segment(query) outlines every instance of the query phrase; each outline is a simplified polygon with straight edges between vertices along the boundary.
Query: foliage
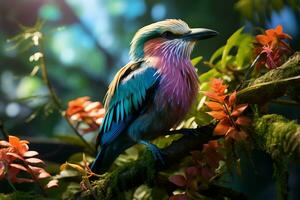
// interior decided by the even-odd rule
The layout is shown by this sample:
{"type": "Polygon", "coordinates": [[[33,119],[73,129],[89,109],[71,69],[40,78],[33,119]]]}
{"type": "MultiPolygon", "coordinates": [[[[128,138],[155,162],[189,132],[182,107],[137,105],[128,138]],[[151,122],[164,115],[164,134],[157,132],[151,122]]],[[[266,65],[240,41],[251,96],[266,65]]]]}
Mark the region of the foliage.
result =
{"type": "Polygon", "coordinates": [[[299,0],[283,0],[269,1],[249,0],[239,0],[236,4],[235,6],[242,16],[251,21],[258,22],[263,22],[270,18],[271,12],[272,10],[278,11],[283,8],[283,7],[288,5],[295,9],[297,9],[299,5],[299,0]]]}
{"type": "Polygon", "coordinates": [[[253,36],[245,33],[242,33],[244,28],[240,28],[234,33],[229,37],[225,45],[217,50],[213,53],[210,59],[206,64],[212,67],[219,72],[221,72],[223,76],[227,75],[226,79],[233,79],[238,78],[240,70],[245,69],[248,65],[251,59],[252,54],[251,50],[253,46],[253,36]]]}
{"type": "Polygon", "coordinates": [[[203,144],[203,151],[195,151],[191,152],[193,158],[194,166],[187,167],[184,171],[184,175],[174,175],[169,178],[170,181],[179,187],[185,189],[184,193],[177,194],[169,198],[173,200],[188,199],[197,199],[202,198],[202,195],[197,192],[201,187],[207,187],[207,185],[213,182],[217,177],[221,175],[219,170],[217,171],[220,161],[224,160],[224,156],[220,152],[220,146],[219,142],[215,140],[211,140],[208,144],[203,144]]]}
{"type": "MultiPolygon", "coordinates": [[[[294,121],[290,121],[278,115],[265,115],[259,118],[260,113],[267,113],[266,108],[272,99],[283,96],[287,91],[294,91],[296,87],[292,83],[299,83],[299,58],[295,57],[293,62],[287,61],[293,51],[286,41],[290,36],[283,32],[282,26],[267,30],[261,35],[254,36],[244,32],[244,28],[240,28],[229,37],[225,45],[216,50],[208,61],[201,63],[203,59],[200,55],[191,61],[194,66],[204,64],[211,68],[206,72],[199,75],[200,87],[199,95],[195,104],[186,118],[176,129],[168,132],[166,136],[155,141],[166,153],[165,158],[177,162],[171,166],[162,166],[155,161],[151,154],[147,151],[141,154],[141,148],[135,147],[135,153],[139,159],[135,161],[114,166],[108,173],[100,175],[93,173],[88,166],[94,158],[94,149],[86,139],[84,133],[97,131],[102,122],[105,112],[101,102],[92,102],[88,96],[80,97],[68,102],[68,107],[64,108],[48,76],[45,58],[45,53],[42,47],[43,37],[41,30],[43,23],[39,23],[32,28],[25,28],[21,34],[13,39],[18,46],[30,40],[31,47],[37,48],[28,59],[35,64],[31,75],[37,75],[38,70],[41,69],[43,79],[54,107],[62,116],[79,139],[86,148],[81,159],[81,153],[75,155],[67,162],[60,167],[60,174],[55,177],[62,182],[67,183],[67,191],[59,195],[63,198],[68,199],[75,197],[86,199],[91,198],[98,199],[129,198],[133,196],[149,198],[150,189],[153,193],[168,194],[170,199],[199,199],[208,197],[225,199],[231,195],[237,195],[236,191],[223,187],[223,181],[232,173],[230,164],[235,165],[234,168],[240,170],[239,161],[244,158],[237,153],[237,144],[247,143],[240,147],[249,153],[253,149],[262,150],[272,158],[274,167],[274,176],[278,182],[277,186],[278,197],[284,199],[288,198],[288,174],[287,163],[294,156],[299,156],[299,125],[294,121]],[[203,137],[203,141],[197,141],[201,146],[193,146],[193,139],[199,139],[202,131],[210,132],[203,137]],[[253,74],[248,81],[249,72],[255,64],[259,73],[253,74]],[[219,191],[211,193],[211,188],[221,188],[223,193],[219,191]],[[184,156],[177,151],[181,148],[185,151],[184,156]],[[137,190],[135,186],[147,185],[137,190]],[[269,70],[264,71],[262,65],[269,70]]],[[[8,141],[0,141],[0,179],[6,179],[15,190],[13,183],[30,182],[35,182],[43,189],[40,179],[49,178],[50,174],[42,167],[43,161],[35,157],[39,154],[35,151],[29,151],[28,141],[9,135],[8,141]],[[30,175],[20,178],[22,171],[30,175]]],[[[57,186],[57,180],[53,179],[44,187],[48,188],[57,186]]],[[[129,156],[122,155],[125,160],[136,160],[129,156]]],[[[238,5],[244,4],[249,2],[239,1],[238,5]]],[[[3,198],[14,198],[3,195],[3,198]]],[[[6,133],[2,125],[2,133],[6,133]]],[[[20,194],[15,191],[14,196],[20,194]]],[[[29,192],[24,196],[31,196],[29,192]]]]}

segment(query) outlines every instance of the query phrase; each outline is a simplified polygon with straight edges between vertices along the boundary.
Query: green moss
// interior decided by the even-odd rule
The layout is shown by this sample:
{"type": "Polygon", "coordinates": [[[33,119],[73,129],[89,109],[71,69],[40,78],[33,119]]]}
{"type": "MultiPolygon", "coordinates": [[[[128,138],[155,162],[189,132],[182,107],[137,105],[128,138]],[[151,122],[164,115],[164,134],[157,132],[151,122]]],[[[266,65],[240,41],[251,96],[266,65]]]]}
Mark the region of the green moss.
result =
{"type": "Polygon", "coordinates": [[[283,117],[279,115],[272,114],[270,115],[266,115],[261,118],[255,119],[255,132],[256,134],[255,141],[259,147],[261,149],[265,151],[271,155],[273,159],[284,157],[288,158],[292,155],[299,153],[300,145],[295,139],[300,138],[300,127],[296,121],[289,121],[283,117]]]}
{"type": "MultiPolygon", "coordinates": [[[[299,73],[300,75],[300,54],[297,53],[293,56],[285,63],[280,67],[274,70],[271,70],[262,76],[256,79],[249,84],[249,86],[243,89],[238,92],[237,97],[239,103],[250,103],[263,104],[267,102],[272,99],[279,97],[286,93],[288,89],[291,91],[295,91],[295,87],[298,85],[300,78],[299,73]],[[263,94],[264,98],[260,95],[263,94]]],[[[297,91],[297,97],[299,97],[299,93],[297,91]]]]}
{"type": "Polygon", "coordinates": [[[125,191],[120,188],[126,188],[125,183],[130,185],[132,181],[135,182],[139,180],[133,180],[132,177],[141,177],[141,180],[146,180],[144,184],[153,185],[155,178],[156,173],[155,166],[155,162],[152,154],[150,151],[146,151],[141,157],[141,159],[135,162],[129,163],[124,166],[117,169],[111,172],[102,178],[94,182],[93,183],[93,191],[86,191],[81,193],[81,199],[88,199],[94,194],[96,197],[96,199],[101,199],[105,200],[114,199],[126,199],[125,191]]]}
{"type": "Polygon", "coordinates": [[[277,191],[278,195],[278,199],[287,199],[288,189],[288,174],[287,165],[288,161],[291,156],[299,156],[300,152],[300,125],[298,125],[296,121],[290,121],[279,115],[271,114],[262,117],[255,120],[255,132],[256,134],[254,138],[257,145],[261,150],[265,151],[270,154],[273,160],[274,172],[274,176],[276,180],[277,191]]]}
{"type": "Polygon", "coordinates": [[[0,192],[0,199],[3,200],[46,200],[49,198],[45,198],[35,193],[31,192],[23,192],[17,191],[19,192],[14,192],[10,194],[1,194],[0,192]]]}

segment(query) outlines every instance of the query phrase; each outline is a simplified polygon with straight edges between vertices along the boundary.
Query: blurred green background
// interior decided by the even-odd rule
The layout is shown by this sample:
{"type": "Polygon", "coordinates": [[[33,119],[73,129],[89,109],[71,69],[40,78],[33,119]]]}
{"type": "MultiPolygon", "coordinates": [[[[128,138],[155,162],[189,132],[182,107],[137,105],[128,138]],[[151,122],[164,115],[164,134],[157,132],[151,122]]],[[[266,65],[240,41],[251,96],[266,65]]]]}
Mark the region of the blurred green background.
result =
{"type": "MultiPolygon", "coordinates": [[[[296,50],[300,50],[300,36],[299,27],[300,21],[299,0],[237,0],[167,0],[163,1],[151,0],[0,0],[0,117],[11,134],[24,136],[47,137],[63,134],[71,134],[69,127],[63,119],[55,112],[51,113],[47,91],[39,74],[35,76],[29,76],[34,66],[29,60],[33,50],[11,49],[7,40],[21,31],[20,25],[33,26],[38,19],[45,20],[46,24],[43,28],[43,39],[45,50],[45,58],[50,78],[58,94],[65,106],[69,100],[82,96],[90,96],[93,101],[102,101],[109,83],[118,69],[129,61],[128,53],[130,41],[136,31],[141,27],[150,23],[168,18],[179,18],[184,20],[192,27],[204,27],[220,31],[220,36],[209,40],[203,41],[196,46],[193,56],[203,56],[206,61],[216,49],[225,44],[227,38],[241,26],[245,26],[246,31],[256,33],[263,28],[274,28],[278,24],[282,24],[286,33],[290,34],[294,38],[290,45],[296,50]]],[[[256,192],[253,197],[258,195],[258,189],[261,185],[260,197],[270,199],[274,198],[274,185],[267,186],[266,182],[271,183],[271,166],[263,164],[260,168],[261,172],[260,177],[245,174],[244,179],[254,185],[242,188],[249,194],[256,192]]],[[[285,113],[291,118],[299,118],[299,110],[288,111],[278,106],[273,108],[278,113],[285,113]]],[[[300,185],[299,180],[294,177],[290,179],[292,183],[292,188],[300,185]]],[[[263,162],[268,159],[258,153],[257,159],[263,162]]],[[[208,67],[201,64],[200,71],[207,71],[208,67]]],[[[239,182],[235,187],[242,187],[239,182]]]]}

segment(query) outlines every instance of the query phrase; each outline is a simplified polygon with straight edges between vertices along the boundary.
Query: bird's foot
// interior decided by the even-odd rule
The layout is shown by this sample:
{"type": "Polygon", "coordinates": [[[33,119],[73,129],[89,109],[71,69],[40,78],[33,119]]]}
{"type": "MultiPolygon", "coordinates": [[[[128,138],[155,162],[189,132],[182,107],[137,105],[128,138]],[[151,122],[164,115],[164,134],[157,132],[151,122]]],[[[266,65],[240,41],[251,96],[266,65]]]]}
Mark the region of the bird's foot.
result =
{"type": "Polygon", "coordinates": [[[165,162],[163,158],[163,152],[155,145],[147,141],[139,141],[139,143],[144,145],[151,151],[153,156],[155,160],[159,160],[163,166],[164,164],[165,166],[165,162]]]}

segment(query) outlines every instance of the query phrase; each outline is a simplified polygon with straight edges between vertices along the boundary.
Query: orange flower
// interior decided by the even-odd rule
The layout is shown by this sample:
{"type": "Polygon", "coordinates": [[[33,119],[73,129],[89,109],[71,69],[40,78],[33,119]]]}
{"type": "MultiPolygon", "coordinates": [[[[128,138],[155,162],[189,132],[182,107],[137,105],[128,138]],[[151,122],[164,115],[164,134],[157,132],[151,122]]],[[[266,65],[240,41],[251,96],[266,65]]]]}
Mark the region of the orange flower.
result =
{"type": "Polygon", "coordinates": [[[279,41],[277,40],[282,39],[291,39],[293,38],[289,35],[283,32],[283,27],[280,25],[279,25],[274,29],[269,29],[265,31],[265,34],[259,35],[256,36],[256,38],[257,42],[261,44],[261,45],[265,45],[272,44],[273,48],[279,41]]]}
{"type": "Polygon", "coordinates": [[[20,140],[18,137],[14,136],[9,136],[9,142],[11,146],[15,149],[16,153],[20,154],[22,157],[29,149],[28,145],[29,143],[29,142],[25,140],[20,140]]]}
{"type": "Polygon", "coordinates": [[[256,47],[254,51],[255,56],[262,54],[261,58],[257,65],[257,67],[258,67],[265,64],[268,69],[273,69],[278,67],[285,61],[284,57],[289,55],[293,52],[291,48],[284,40],[287,39],[291,39],[293,38],[289,35],[283,32],[283,29],[281,25],[279,25],[274,29],[270,29],[266,30],[264,34],[258,35],[256,37],[256,47]]]}
{"type": "MultiPolygon", "coordinates": [[[[28,146],[29,142],[25,140],[20,140],[18,137],[9,135],[9,141],[0,141],[0,179],[6,178],[13,183],[33,182],[46,178],[50,177],[50,174],[45,171],[46,170],[39,166],[38,165],[45,163],[40,159],[33,157],[38,155],[38,152],[34,151],[30,151],[28,146]],[[30,174],[33,178],[20,178],[16,176],[22,171],[24,171],[30,174]]],[[[55,186],[54,184],[49,186],[55,186]]],[[[45,186],[48,188],[50,187],[45,186]]]]}
{"type": "Polygon", "coordinates": [[[100,102],[91,102],[89,97],[85,96],[86,97],[80,97],[76,99],[71,101],[68,103],[68,107],[66,111],[66,116],[77,126],[78,126],[82,123],[83,123],[89,127],[80,128],[83,132],[84,133],[85,133],[97,130],[101,124],[105,114],[105,110],[100,102]]]}
{"type": "Polygon", "coordinates": [[[213,79],[212,82],[212,88],[213,92],[206,92],[205,95],[211,99],[207,102],[204,102],[211,111],[207,113],[211,116],[216,120],[219,120],[214,130],[214,135],[224,135],[228,138],[237,139],[245,139],[245,132],[241,130],[241,126],[246,126],[250,124],[250,119],[241,115],[248,106],[248,104],[242,104],[236,105],[236,90],[231,94],[224,94],[228,86],[223,84],[223,81],[219,79],[213,79]],[[241,134],[241,136],[238,135],[241,134]]]}
{"type": "Polygon", "coordinates": [[[223,84],[223,80],[214,78],[216,79],[214,79],[211,80],[211,84],[212,92],[210,91],[204,93],[205,95],[215,101],[219,102],[223,102],[226,96],[225,93],[227,89],[228,86],[223,84]]]}
{"type": "Polygon", "coordinates": [[[223,84],[223,80],[221,79],[215,79],[217,78],[213,79],[211,83],[211,87],[214,92],[215,93],[219,95],[224,95],[226,91],[226,90],[228,87],[227,85],[223,84]]]}

